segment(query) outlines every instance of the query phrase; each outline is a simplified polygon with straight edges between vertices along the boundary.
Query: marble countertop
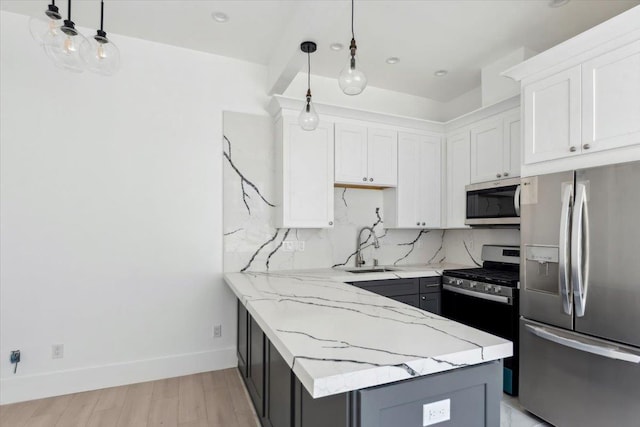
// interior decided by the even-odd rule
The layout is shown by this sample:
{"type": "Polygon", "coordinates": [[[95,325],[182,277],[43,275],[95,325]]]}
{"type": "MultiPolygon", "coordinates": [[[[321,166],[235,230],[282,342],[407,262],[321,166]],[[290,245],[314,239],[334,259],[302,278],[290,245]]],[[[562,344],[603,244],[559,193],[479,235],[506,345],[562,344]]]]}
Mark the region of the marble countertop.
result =
{"type": "Polygon", "coordinates": [[[349,273],[341,269],[327,269],[271,272],[267,273],[231,273],[225,275],[225,281],[249,312],[310,394],[315,398],[332,395],[508,357],[513,354],[511,342],[436,315],[341,282],[347,281],[410,277],[424,277],[441,274],[442,269],[465,267],[453,265],[422,266],[398,266],[396,271],[385,273],[349,273]]]}

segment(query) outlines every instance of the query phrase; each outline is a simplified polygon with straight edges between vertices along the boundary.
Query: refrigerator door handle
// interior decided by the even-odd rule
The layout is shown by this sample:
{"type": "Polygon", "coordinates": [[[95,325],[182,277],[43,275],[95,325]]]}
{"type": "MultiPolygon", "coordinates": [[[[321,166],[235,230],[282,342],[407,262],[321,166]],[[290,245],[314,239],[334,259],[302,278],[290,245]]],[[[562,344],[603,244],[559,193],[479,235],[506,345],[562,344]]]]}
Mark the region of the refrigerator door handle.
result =
{"type": "Polygon", "coordinates": [[[515,212],[518,217],[520,216],[520,205],[521,185],[517,185],[514,196],[514,206],[515,212]]]}
{"type": "Polygon", "coordinates": [[[588,277],[589,269],[588,265],[589,253],[589,231],[586,184],[578,183],[576,186],[576,198],[573,211],[573,217],[571,235],[571,260],[572,282],[575,311],[576,317],[583,317],[585,313],[588,285],[588,277]]]}
{"type": "Polygon", "coordinates": [[[541,338],[568,347],[578,350],[598,355],[612,359],[616,359],[633,363],[640,363],[640,355],[635,354],[623,351],[615,347],[610,347],[587,343],[573,339],[567,338],[556,334],[544,328],[527,324],[525,326],[528,331],[541,338]]]}
{"type": "Polygon", "coordinates": [[[572,306],[570,284],[570,269],[569,265],[570,255],[570,235],[571,201],[573,193],[573,185],[570,184],[565,186],[562,198],[562,203],[560,227],[559,246],[559,275],[560,291],[562,299],[564,313],[572,315],[572,306]]]}

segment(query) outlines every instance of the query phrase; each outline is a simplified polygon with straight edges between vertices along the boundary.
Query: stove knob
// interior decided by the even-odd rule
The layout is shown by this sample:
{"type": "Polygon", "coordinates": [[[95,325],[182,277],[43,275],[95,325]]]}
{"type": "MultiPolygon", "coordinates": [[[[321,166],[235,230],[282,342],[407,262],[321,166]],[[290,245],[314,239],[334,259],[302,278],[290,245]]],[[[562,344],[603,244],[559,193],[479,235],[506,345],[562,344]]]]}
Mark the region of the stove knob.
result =
{"type": "Polygon", "coordinates": [[[485,287],[485,291],[490,292],[492,290],[492,286],[490,285],[486,285],[485,287]]]}
{"type": "Polygon", "coordinates": [[[496,286],[495,288],[494,286],[494,292],[496,293],[500,293],[501,289],[500,288],[496,286]]]}
{"type": "Polygon", "coordinates": [[[470,288],[476,288],[477,284],[478,283],[473,281],[471,282],[470,283],[470,288]]]}
{"type": "Polygon", "coordinates": [[[463,280],[459,279],[457,281],[456,279],[456,283],[457,285],[461,285],[463,284],[463,280]]]}

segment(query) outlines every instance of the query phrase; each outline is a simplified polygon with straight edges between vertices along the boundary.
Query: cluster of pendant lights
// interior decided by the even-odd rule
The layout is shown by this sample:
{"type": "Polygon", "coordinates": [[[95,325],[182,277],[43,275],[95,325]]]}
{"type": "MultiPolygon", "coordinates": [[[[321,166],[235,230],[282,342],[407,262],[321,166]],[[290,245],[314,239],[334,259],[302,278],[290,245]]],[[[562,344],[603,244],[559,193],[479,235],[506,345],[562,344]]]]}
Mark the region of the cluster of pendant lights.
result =
{"type": "MultiPolygon", "coordinates": [[[[352,38],[350,44],[350,56],[347,64],[340,74],[338,82],[341,89],[346,95],[358,95],[365,89],[367,82],[366,76],[356,64],[356,53],[357,49],[354,31],[354,0],[351,0],[351,28],[352,38]]],[[[315,43],[310,41],[306,41],[301,44],[301,51],[308,55],[308,89],[306,95],[306,103],[299,117],[299,124],[303,130],[310,131],[315,130],[319,123],[319,117],[311,101],[312,98],[310,86],[310,54],[316,51],[317,47],[315,43]]]]}
{"type": "Polygon", "coordinates": [[[46,53],[58,67],[75,72],[81,72],[87,70],[104,75],[112,75],[116,73],[120,64],[120,56],[118,48],[109,40],[103,26],[104,22],[104,1],[101,0],[100,17],[100,28],[92,38],[86,38],[76,29],[71,17],[71,0],[68,0],[67,19],[63,20],[58,8],[55,4],[55,0],[51,0],[51,4],[44,13],[45,17],[32,17],[29,24],[32,36],[38,43],[42,45],[46,53]]]}

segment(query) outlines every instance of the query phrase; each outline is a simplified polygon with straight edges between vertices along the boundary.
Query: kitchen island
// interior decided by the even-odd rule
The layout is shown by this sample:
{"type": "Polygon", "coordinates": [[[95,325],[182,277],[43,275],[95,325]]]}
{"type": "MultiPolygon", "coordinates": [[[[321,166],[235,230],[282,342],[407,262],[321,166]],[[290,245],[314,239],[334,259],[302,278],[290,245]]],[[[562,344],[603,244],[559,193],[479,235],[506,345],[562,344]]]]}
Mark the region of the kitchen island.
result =
{"type": "Polygon", "coordinates": [[[391,274],[397,278],[438,276],[442,269],[431,267],[418,267],[373,274],[356,274],[332,269],[262,273],[230,273],[224,278],[238,299],[238,346],[239,368],[263,425],[275,427],[304,427],[327,426],[343,427],[423,426],[439,423],[450,411],[448,426],[498,426],[502,384],[501,359],[513,355],[511,342],[342,282],[378,279],[380,274],[391,274]]]}

